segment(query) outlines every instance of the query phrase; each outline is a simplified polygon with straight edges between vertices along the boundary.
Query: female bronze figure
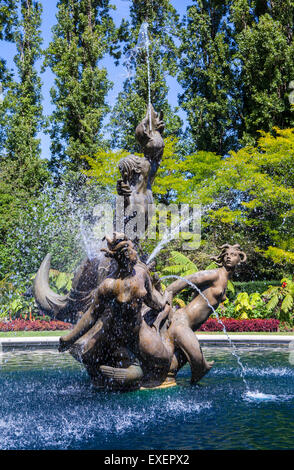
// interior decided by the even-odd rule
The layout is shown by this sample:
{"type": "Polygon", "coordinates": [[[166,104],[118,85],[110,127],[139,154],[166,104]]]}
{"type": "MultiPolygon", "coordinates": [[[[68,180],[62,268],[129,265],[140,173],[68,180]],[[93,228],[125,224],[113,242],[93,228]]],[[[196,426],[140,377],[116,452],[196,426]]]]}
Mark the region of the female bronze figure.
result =
{"type": "Polygon", "coordinates": [[[116,379],[123,383],[127,384],[148,376],[148,369],[156,370],[156,382],[161,382],[167,374],[170,366],[171,352],[163,342],[157,328],[151,327],[143,320],[141,313],[143,304],[160,313],[159,322],[168,315],[170,308],[168,299],[171,295],[167,291],[163,297],[152,283],[150,273],[146,265],[140,261],[133,244],[124,234],[115,234],[113,239],[107,238],[108,248],[103,250],[108,257],[114,258],[117,263],[117,270],[102,282],[94,292],[90,307],[68,335],[60,338],[60,352],[69,349],[72,355],[86,366],[91,376],[97,381],[100,375],[105,377],[112,378],[110,365],[119,363],[127,372],[118,369],[116,379]],[[99,371],[99,364],[104,366],[99,371]]]}
{"type": "Polygon", "coordinates": [[[140,239],[138,225],[134,224],[134,236],[126,236],[128,222],[139,214],[145,219],[145,229],[148,225],[150,205],[152,201],[152,185],[163,155],[164,146],[162,113],[156,113],[151,105],[147,110],[146,116],[137,127],[136,135],[145,157],[130,155],[121,161],[119,166],[121,177],[117,184],[118,195],[123,196],[124,209],[128,212],[124,216],[124,234],[114,234],[113,239],[107,238],[107,249],[101,250],[106,254],[93,260],[87,259],[80,267],[73,280],[73,289],[65,296],[58,295],[49,288],[50,253],[43,261],[34,280],[35,297],[40,308],[56,318],[78,322],[70,333],[60,339],[60,351],[69,350],[76,359],[83,363],[95,383],[121,387],[154,386],[167,381],[175,382],[176,373],[188,360],[191,367],[191,381],[196,384],[213,366],[205,360],[195,333],[224,299],[228,281],[231,277],[237,264],[246,261],[246,256],[237,245],[223,245],[217,260],[219,268],[196,273],[173,282],[162,295],[158,280],[154,281],[142,255],[140,260],[137,253],[140,249],[140,239]],[[183,308],[172,310],[172,297],[191,285],[195,288],[193,300],[183,308]]]}
{"type": "MultiPolygon", "coordinates": [[[[237,265],[246,261],[246,254],[241,250],[239,245],[232,245],[226,244],[221,247],[221,253],[214,260],[219,264],[219,268],[205,271],[201,271],[181,279],[177,280],[167,287],[165,292],[169,300],[184,289],[193,285],[198,289],[192,301],[184,307],[177,310],[171,309],[169,315],[168,322],[160,329],[160,334],[165,350],[171,354],[170,359],[171,363],[167,379],[169,382],[174,382],[177,373],[188,360],[191,368],[191,383],[196,383],[210,370],[213,364],[212,362],[207,362],[204,356],[195,333],[225,298],[228,280],[231,279],[237,265]]],[[[123,380],[123,370],[118,371],[113,368],[108,368],[107,373],[115,380],[123,380]]],[[[141,370],[141,383],[144,384],[143,374],[141,370]]],[[[127,371],[125,371],[125,380],[127,376],[127,371]]]]}
{"type": "Polygon", "coordinates": [[[194,383],[198,381],[210,370],[212,363],[208,363],[205,359],[197,338],[194,333],[209,317],[213,312],[226,297],[226,292],[228,280],[232,278],[234,272],[237,265],[246,261],[246,255],[241,249],[239,245],[232,245],[226,244],[221,247],[221,252],[217,257],[213,258],[218,264],[219,268],[211,270],[203,271],[190,275],[183,279],[177,280],[167,287],[167,291],[172,294],[173,297],[187,287],[189,287],[188,281],[201,291],[201,294],[197,292],[193,300],[186,307],[176,310],[172,310],[170,314],[170,326],[165,335],[173,342],[175,351],[170,370],[170,376],[175,376],[178,371],[188,360],[191,367],[191,382],[194,383]]]}

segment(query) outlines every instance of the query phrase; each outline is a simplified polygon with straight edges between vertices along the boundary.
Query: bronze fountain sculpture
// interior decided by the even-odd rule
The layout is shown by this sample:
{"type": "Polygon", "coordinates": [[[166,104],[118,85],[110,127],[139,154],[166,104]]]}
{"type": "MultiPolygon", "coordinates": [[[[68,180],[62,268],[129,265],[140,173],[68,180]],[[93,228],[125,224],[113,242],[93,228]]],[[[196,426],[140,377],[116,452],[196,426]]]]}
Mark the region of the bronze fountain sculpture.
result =
{"type": "MultiPolygon", "coordinates": [[[[119,234],[114,228],[114,234],[106,237],[107,247],[102,249],[103,256],[92,260],[87,259],[79,268],[74,278],[71,292],[66,296],[59,296],[50,289],[48,279],[51,255],[47,255],[40,267],[34,282],[34,291],[36,300],[41,309],[58,319],[70,321],[76,325],[67,335],[60,338],[59,351],[69,350],[73,357],[84,365],[95,386],[118,390],[145,388],[175,385],[177,372],[189,361],[191,371],[191,383],[196,383],[212,368],[212,363],[206,361],[195,333],[225,298],[228,280],[232,277],[237,264],[246,261],[246,255],[241,250],[239,245],[222,245],[220,255],[215,259],[220,268],[195,273],[170,284],[163,294],[157,278],[151,274],[152,266],[146,264],[144,255],[138,256],[141,250],[139,235],[127,236],[125,230],[119,234]],[[174,296],[189,286],[195,286],[194,297],[185,307],[175,310],[172,305],[174,296]]],[[[148,206],[153,203],[152,185],[163,155],[164,145],[162,134],[164,127],[162,119],[149,105],[146,116],[136,129],[136,136],[143,149],[144,158],[131,155],[123,159],[118,166],[122,177],[117,183],[117,191],[124,201],[124,207],[127,211],[124,228],[129,220],[139,215],[145,219],[145,228],[148,224],[148,206]]]]}

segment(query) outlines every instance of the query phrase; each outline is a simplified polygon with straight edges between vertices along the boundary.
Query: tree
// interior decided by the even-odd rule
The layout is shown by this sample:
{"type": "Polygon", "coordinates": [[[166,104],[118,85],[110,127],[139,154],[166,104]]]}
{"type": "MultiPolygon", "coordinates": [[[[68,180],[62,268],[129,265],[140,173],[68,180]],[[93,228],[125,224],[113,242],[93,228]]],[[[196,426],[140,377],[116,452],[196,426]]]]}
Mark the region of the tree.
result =
{"type": "Polygon", "coordinates": [[[193,144],[192,151],[196,149],[210,151],[223,155],[242,146],[255,143],[258,137],[258,130],[270,131],[275,126],[285,128],[293,126],[294,120],[289,98],[289,86],[294,74],[294,43],[293,39],[294,23],[294,5],[292,0],[275,0],[271,1],[259,0],[193,0],[193,4],[187,9],[187,15],[180,28],[181,45],[180,50],[181,54],[179,80],[184,90],[179,102],[188,115],[189,131],[193,144]]]}
{"type": "Polygon", "coordinates": [[[64,272],[72,272],[77,265],[85,256],[85,250],[92,241],[90,236],[91,232],[89,227],[94,206],[103,199],[105,203],[106,197],[101,192],[99,186],[88,186],[85,181],[85,176],[74,174],[77,178],[68,182],[63,182],[57,187],[48,183],[36,197],[28,199],[14,217],[13,228],[7,232],[4,243],[0,245],[0,279],[7,273],[11,274],[10,278],[14,281],[21,279],[29,282],[32,274],[36,273],[42,261],[48,252],[52,254],[52,267],[64,272]]]}
{"type": "MultiPolygon", "coordinates": [[[[173,202],[178,203],[193,203],[197,204],[199,200],[196,190],[203,179],[213,175],[215,170],[220,166],[221,157],[212,153],[202,152],[188,156],[179,159],[178,152],[179,139],[170,137],[165,138],[165,145],[163,157],[154,182],[152,189],[155,199],[159,202],[168,204],[173,202]]],[[[90,167],[90,169],[85,172],[90,179],[99,183],[102,187],[107,188],[111,193],[116,193],[116,180],[121,177],[118,168],[119,161],[130,153],[123,151],[101,150],[93,157],[85,157],[90,167]]],[[[139,157],[143,154],[136,153],[139,157]]]]}
{"type": "Polygon", "coordinates": [[[115,30],[113,21],[109,14],[110,6],[108,0],[58,0],[57,24],[53,28],[53,38],[46,52],[45,66],[50,66],[55,76],[55,86],[51,91],[52,102],[56,106],[50,118],[50,127],[49,131],[52,142],[51,148],[52,154],[50,165],[55,172],[60,173],[66,168],[78,171],[86,163],[80,156],[87,155],[92,156],[101,146],[102,137],[100,133],[103,119],[108,110],[105,97],[112,86],[107,77],[106,69],[98,66],[98,62],[109,52],[115,53],[115,30]]]}
{"type": "Polygon", "coordinates": [[[290,272],[294,262],[294,235],[293,231],[294,213],[294,174],[293,170],[294,130],[290,129],[281,130],[275,127],[275,136],[269,133],[262,132],[256,145],[244,147],[223,160],[221,166],[215,171],[213,176],[201,182],[198,186],[198,194],[206,213],[205,224],[206,236],[212,236],[216,243],[233,242],[242,244],[244,249],[251,254],[248,258],[248,271],[251,277],[257,274],[262,274],[269,277],[280,275],[279,265],[290,272]]]}
{"type": "Polygon", "coordinates": [[[41,128],[42,118],[41,93],[41,83],[34,64],[41,55],[41,40],[40,35],[41,13],[41,3],[28,0],[22,0],[20,16],[14,36],[17,48],[17,53],[15,60],[19,77],[17,81],[10,81],[10,86],[3,103],[2,110],[2,127],[4,131],[4,148],[0,157],[0,173],[1,177],[0,196],[0,250],[6,250],[5,243],[8,231],[12,231],[19,214],[30,198],[34,198],[48,177],[45,162],[40,159],[39,141],[37,134],[41,128]]]}
{"type": "Polygon", "coordinates": [[[238,121],[236,112],[238,99],[234,77],[236,72],[232,54],[232,40],[228,17],[230,1],[208,0],[195,1],[187,10],[187,15],[182,22],[180,30],[181,46],[180,45],[179,81],[183,88],[183,92],[179,98],[179,103],[187,113],[189,125],[189,131],[192,141],[192,147],[189,151],[202,150],[212,152],[222,156],[237,145],[237,137],[236,128],[238,121]]]}
{"type": "Polygon", "coordinates": [[[4,40],[11,41],[13,37],[12,34],[12,29],[16,22],[16,0],[1,0],[0,5],[0,40],[4,40]]]}
{"type": "MultiPolygon", "coordinates": [[[[12,31],[13,26],[15,26],[16,18],[16,0],[2,0],[0,3],[0,41],[12,41],[13,36],[12,31]]],[[[3,146],[4,133],[3,132],[3,126],[1,120],[1,116],[3,112],[2,106],[3,100],[3,93],[8,83],[11,78],[9,71],[7,69],[6,63],[3,58],[0,57],[0,145],[3,146]]]]}
{"type": "Polygon", "coordinates": [[[241,145],[254,144],[258,137],[258,130],[270,131],[275,126],[282,128],[292,127],[294,123],[294,117],[289,100],[289,85],[294,75],[294,43],[293,39],[294,27],[294,4],[292,0],[275,0],[267,2],[263,0],[233,0],[230,17],[234,29],[235,61],[240,65],[236,70],[236,85],[240,95],[238,112],[240,125],[238,131],[238,135],[241,145]]]}
{"type": "Polygon", "coordinates": [[[7,112],[5,117],[7,120],[6,130],[5,151],[6,159],[11,160],[18,160],[18,164],[22,161],[39,159],[40,151],[40,141],[35,137],[41,128],[43,119],[42,113],[41,96],[41,81],[35,68],[36,61],[40,58],[42,53],[41,46],[42,41],[40,32],[42,8],[40,2],[34,2],[31,0],[21,0],[21,17],[14,38],[17,48],[17,54],[14,59],[17,69],[19,77],[19,81],[10,81],[10,87],[4,107],[6,106],[7,112]]]}
{"type": "MultiPolygon", "coordinates": [[[[170,136],[165,139],[164,154],[153,184],[152,189],[155,201],[166,204],[175,203],[197,204],[201,202],[198,194],[199,188],[204,181],[208,181],[214,177],[215,173],[220,167],[222,163],[222,157],[210,152],[201,151],[191,155],[184,156],[179,158],[178,146],[180,142],[178,138],[174,138],[170,136]]],[[[84,173],[94,182],[98,182],[103,187],[114,194],[116,191],[116,180],[121,177],[118,168],[119,161],[126,156],[129,152],[123,151],[100,150],[94,157],[86,157],[90,168],[84,173]]],[[[138,157],[143,155],[137,153],[138,157]]]]}
{"type": "Polygon", "coordinates": [[[177,49],[175,44],[176,26],[178,22],[178,16],[175,9],[169,0],[155,0],[151,1],[140,0],[132,2],[130,10],[131,22],[123,21],[120,30],[120,38],[125,44],[123,51],[125,61],[128,60],[130,75],[124,82],[123,90],[119,95],[112,112],[110,126],[112,138],[112,144],[115,148],[124,149],[134,153],[141,150],[135,139],[135,131],[136,127],[145,115],[147,104],[149,100],[147,60],[150,64],[150,99],[156,111],[163,111],[166,124],[165,135],[179,135],[181,128],[181,121],[167,101],[168,89],[166,78],[167,74],[174,76],[176,72],[176,63],[177,49]],[[147,54],[146,47],[136,48],[139,37],[140,28],[144,22],[148,22],[149,58],[147,54]]]}

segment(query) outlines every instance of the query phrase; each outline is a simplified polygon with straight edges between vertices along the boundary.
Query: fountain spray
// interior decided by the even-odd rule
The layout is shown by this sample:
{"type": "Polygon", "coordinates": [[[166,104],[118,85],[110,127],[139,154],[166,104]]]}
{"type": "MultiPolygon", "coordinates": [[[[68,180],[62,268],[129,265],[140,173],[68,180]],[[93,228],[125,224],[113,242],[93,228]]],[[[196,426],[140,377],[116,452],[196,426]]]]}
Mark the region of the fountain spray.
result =
{"type": "Polygon", "coordinates": [[[149,25],[147,19],[141,24],[138,36],[137,43],[134,48],[130,49],[126,54],[124,64],[128,70],[129,78],[131,75],[131,63],[133,59],[135,61],[138,54],[141,49],[145,50],[146,54],[147,75],[148,97],[148,107],[149,123],[149,127],[150,133],[152,130],[152,125],[151,102],[151,84],[150,61],[150,42],[149,38],[148,29],[149,25]]]}
{"type": "Polygon", "coordinates": [[[149,128],[151,132],[152,130],[151,108],[151,86],[150,65],[150,54],[149,49],[150,43],[148,33],[148,22],[144,21],[141,26],[139,32],[137,44],[138,49],[144,48],[146,51],[147,70],[148,90],[148,99],[149,119],[149,128]]]}
{"type": "Polygon", "coordinates": [[[175,275],[169,275],[159,279],[162,280],[174,278],[175,279],[184,280],[191,287],[195,290],[196,290],[199,295],[205,300],[209,307],[215,315],[217,319],[218,322],[222,325],[223,331],[227,338],[231,348],[231,351],[234,356],[237,360],[238,364],[240,368],[240,374],[244,384],[247,390],[248,393],[249,391],[249,387],[247,382],[245,378],[245,375],[246,371],[244,366],[241,361],[240,357],[238,354],[235,346],[227,332],[224,324],[220,318],[218,314],[207,298],[203,293],[196,285],[186,278],[175,275]]]}

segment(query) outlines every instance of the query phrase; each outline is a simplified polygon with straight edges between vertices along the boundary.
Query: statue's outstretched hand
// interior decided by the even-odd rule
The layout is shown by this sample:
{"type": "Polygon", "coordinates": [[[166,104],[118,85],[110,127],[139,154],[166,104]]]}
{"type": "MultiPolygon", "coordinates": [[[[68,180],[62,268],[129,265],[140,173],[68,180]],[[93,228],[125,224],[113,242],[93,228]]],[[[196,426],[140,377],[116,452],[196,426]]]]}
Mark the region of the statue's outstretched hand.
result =
{"type": "Polygon", "coordinates": [[[123,196],[130,196],[132,192],[128,183],[124,183],[121,179],[117,181],[117,191],[118,195],[123,196]]]}

